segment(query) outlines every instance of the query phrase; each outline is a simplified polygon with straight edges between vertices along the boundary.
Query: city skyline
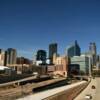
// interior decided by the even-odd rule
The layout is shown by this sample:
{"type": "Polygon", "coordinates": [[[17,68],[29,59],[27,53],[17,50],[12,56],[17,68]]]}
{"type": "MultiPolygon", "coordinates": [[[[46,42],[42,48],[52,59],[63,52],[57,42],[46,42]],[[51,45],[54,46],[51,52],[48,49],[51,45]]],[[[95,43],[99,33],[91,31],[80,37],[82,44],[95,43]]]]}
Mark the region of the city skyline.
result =
{"type": "Polygon", "coordinates": [[[97,46],[97,50],[99,54],[100,48],[99,42],[100,32],[100,28],[99,30],[100,24],[100,16],[99,12],[100,6],[100,1],[88,0],[81,1],[79,0],[73,1],[75,0],[69,1],[63,0],[45,0],[41,1],[41,0],[36,1],[32,0],[21,0],[5,0],[0,2],[0,48],[6,49],[7,48],[16,48],[21,56],[26,56],[24,57],[32,58],[33,57],[33,53],[37,51],[39,49],[43,49],[47,51],[48,51],[48,45],[51,43],[58,43],[58,53],[63,54],[65,53],[65,50],[69,44],[77,40],[82,50],[82,52],[89,50],[89,43],[91,42],[95,42],[97,46]]]}

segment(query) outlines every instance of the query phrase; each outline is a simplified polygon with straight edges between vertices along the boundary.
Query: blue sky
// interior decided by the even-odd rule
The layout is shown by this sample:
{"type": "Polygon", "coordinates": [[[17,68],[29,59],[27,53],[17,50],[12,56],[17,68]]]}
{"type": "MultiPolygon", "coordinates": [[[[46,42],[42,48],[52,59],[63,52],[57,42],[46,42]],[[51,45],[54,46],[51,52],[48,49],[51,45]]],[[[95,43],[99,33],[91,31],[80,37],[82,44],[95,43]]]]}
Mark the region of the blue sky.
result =
{"type": "Polygon", "coordinates": [[[18,55],[24,56],[27,57],[32,58],[32,54],[38,49],[43,49],[48,50],[48,47],[49,43],[56,42],[58,43],[58,50],[60,54],[64,54],[65,50],[66,47],[75,40],[78,40],[78,42],[83,52],[88,50],[89,43],[93,41],[94,42],[96,42],[98,49],[98,54],[100,51],[100,1],[98,0],[0,0],[0,48],[1,48],[5,49],[9,47],[16,48],[18,51],[18,55]]]}

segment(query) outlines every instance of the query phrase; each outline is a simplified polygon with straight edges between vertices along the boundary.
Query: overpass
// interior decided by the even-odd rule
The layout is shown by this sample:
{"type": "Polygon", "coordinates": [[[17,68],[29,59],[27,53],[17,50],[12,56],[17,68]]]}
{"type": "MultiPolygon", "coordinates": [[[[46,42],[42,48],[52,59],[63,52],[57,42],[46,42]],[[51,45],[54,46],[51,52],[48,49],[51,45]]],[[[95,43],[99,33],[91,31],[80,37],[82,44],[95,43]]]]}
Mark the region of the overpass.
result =
{"type": "Polygon", "coordinates": [[[19,84],[18,85],[22,82],[28,81],[36,79],[36,78],[33,77],[35,76],[30,76],[32,77],[28,77],[23,79],[18,80],[5,83],[0,84],[0,87],[11,85],[15,84],[19,84]]]}
{"type": "MultiPolygon", "coordinates": [[[[85,81],[78,82],[70,85],[66,85],[66,86],[58,87],[58,88],[54,88],[54,89],[47,90],[42,92],[36,93],[36,94],[33,94],[16,100],[63,100],[58,98],[58,99],[49,99],[49,97],[51,98],[52,96],[54,96],[60,93],[60,97],[62,98],[63,94],[62,92],[66,91],[73,88],[76,87],[76,86],[79,87],[79,85],[82,85],[88,82],[85,81]]],[[[67,98],[65,94],[64,97],[65,99],[64,100],[67,100],[67,98]]],[[[81,86],[82,87],[82,86],[81,86]]],[[[72,92],[72,91],[71,92],[72,92]]],[[[68,99],[69,100],[69,99],[68,99]]],[[[70,100],[71,100],[71,99],[70,100]]]]}
{"type": "MultiPolygon", "coordinates": [[[[38,79],[37,78],[33,76],[32,76],[18,80],[5,83],[0,84],[0,87],[11,85],[16,84],[18,85],[23,82],[34,80],[38,79]]],[[[76,77],[83,78],[87,78],[87,76],[83,76],[77,75],[79,76],[73,76],[76,77]]],[[[44,77],[41,78],[51,78],[46,76],[44,77]]]]}
{"type": "Polygon", "coordinates": [[[30,94],[34,94],[38,92],[37,91],[38,87],[41,91],[41,87],[45,88],[47,86],[51,86],[53,84],[58,84],[59,81],[61,83],[67,79],[63,78],[58,78],[60,79],[55,79],[47,80],[39,82],[29,84],[21,85],[18,86],[13,88],[14,87],[10,88],[6,89],[7,88],[3,89],[5,88],[1,88],[0,93],[0,100],[15,100],[16,98],[20,98],[24,96],[26,96],[30,94]]]}
{"type": "Polygon", "coordinates": [[[35,76],[31,76],[29,77],[28,77],[21,79],[9,82],[3,83],[0,84],[0,88],[1,87],[12,85],[19,85],[24,82],[29,83],[31,83],[29,81],[35,82],[40,81],[47,80],[51,78],[50,76],[42,76],[39,78],[33,77],[35,76]]]}

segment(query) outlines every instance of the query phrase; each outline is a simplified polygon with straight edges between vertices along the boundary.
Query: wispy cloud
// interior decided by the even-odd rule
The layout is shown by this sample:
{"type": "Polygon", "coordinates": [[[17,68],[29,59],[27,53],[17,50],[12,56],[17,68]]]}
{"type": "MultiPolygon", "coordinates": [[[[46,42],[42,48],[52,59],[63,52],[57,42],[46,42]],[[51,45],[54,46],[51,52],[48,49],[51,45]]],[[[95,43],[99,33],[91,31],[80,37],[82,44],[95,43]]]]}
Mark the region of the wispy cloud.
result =
{"type": "Polygon", "coordinates": [[[17,53],[19,57],[25,57],[31,59],[32,59],[33,55],[32,57],[33,53],[32,51],[24,50],[17,50],[18,53],[17,53]]]}
{"type": "Polygon", "coordinates": [[[17,55],[20,57],[25,57],[31,59],[32,59],[33,55],[32,57],[33,53],[31,50],[25,50],[19,49],[21,50],[17,50],[17,55]]]}
{"type": "Polygon", "coordinates": [[[31,54],[33,52],[26,50],[18,50],[19,53],[27,54],[31,54]]]}

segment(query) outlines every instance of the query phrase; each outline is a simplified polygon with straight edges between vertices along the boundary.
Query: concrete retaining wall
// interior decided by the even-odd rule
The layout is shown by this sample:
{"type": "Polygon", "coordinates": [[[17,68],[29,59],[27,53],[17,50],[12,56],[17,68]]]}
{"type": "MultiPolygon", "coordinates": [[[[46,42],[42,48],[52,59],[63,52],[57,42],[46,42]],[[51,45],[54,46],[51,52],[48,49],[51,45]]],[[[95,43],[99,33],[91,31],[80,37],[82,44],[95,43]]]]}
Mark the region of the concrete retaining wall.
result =
{"type": "Polygon", "coordinates": [[[85,83],[83,84],[82,84],[73,88],[70,89],[66,91],[61,92],[53,96],[43,99],[44,100],[73,100],[80,92],[86,88],[89,83],[85,83]]]}

